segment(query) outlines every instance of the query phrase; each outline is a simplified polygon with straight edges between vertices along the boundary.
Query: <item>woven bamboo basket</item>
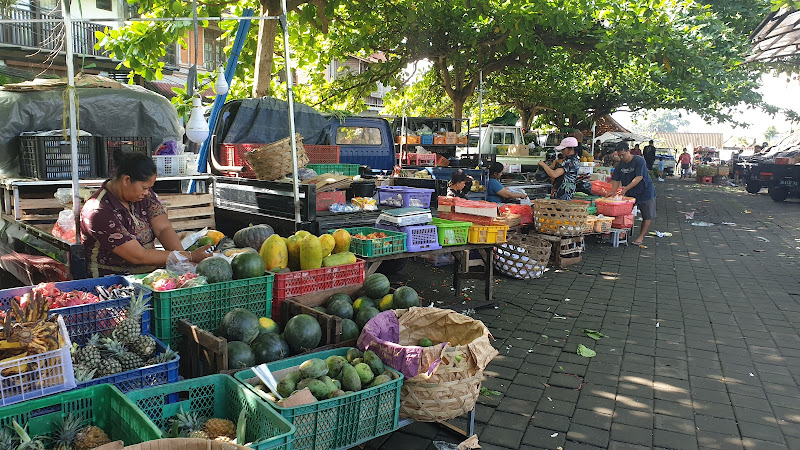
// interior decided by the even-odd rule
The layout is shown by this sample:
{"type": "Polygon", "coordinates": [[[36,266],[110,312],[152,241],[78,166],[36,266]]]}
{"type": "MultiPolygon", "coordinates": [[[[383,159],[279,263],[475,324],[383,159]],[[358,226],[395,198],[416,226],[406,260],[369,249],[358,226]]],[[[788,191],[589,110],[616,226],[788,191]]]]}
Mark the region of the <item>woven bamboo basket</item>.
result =
{"type": "MultiPolygon", "coordinates": [[[[252,168],[259,180],[271,181],[282,178],[293,171],[292,161],[291,142],[289,137],[277,141],[254,149],[244,154],[245,158],[252,168]]],[[[302,136],[296,133],[297,161],[297,168],[304,167],[309,161],[302,143],[302,136]]]]}
{"type": "Polygon", "coordinates": [[[588,213],[588,205],[564,200],[536,199],[534,202],[534,221],[537,231],[546,234],[561,236],[577,236],[584,233],[584,227],[588,213]]]}
{"type": "Polygon", "coordinates": [[[583,227],[583,234],[588,234],[593,232],[594,230],[595,223],[597,219],[597,216],[591,215],[587,215],[586,221],[584,222],[583,227]]]}
{"type": "Polygon", "coordinates": [[[496,246],[494,253],[494,267],[500,272],[508,276],[519,279],[532,279],[541,277],[547,266],[550,256],[552,245],[549,241],[532,235],[513,234],[509,236],[506,243],[496,246]]]}

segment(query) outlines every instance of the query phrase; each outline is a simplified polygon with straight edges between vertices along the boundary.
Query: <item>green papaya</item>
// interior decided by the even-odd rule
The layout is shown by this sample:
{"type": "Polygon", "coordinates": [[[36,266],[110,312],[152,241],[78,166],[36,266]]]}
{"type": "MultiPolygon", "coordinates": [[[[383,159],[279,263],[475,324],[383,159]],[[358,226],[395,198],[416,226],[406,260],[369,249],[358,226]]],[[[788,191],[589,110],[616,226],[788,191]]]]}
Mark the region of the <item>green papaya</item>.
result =
{"type": "Polygon", "coordinates": [[[365,363],[359,363],[354,367],[360,379],[362,386],[366,386],[374,379],[374,375],[370,366],[365,363]]]}
{"type": "Polygon", "coordinates": [[[391,377],[387,375],[381,374],[374,378],[372,382],[370,383],[368,387],[373,387],[381,385],[387,383],[393,379],[391,377]]]}
{"type": "Polygon", "coordinates": [[[333,378],[337,377],[346,363],[347,362],[343,357],[336,355],[332,355],[325,360],[326,364],[328,368],[328,375],[333,378]]]}
{"type": "Polygon", "coordinates": [[[319,378],[328,374],[328,368],[324,360],[317,358],[313,358],[304,362],[299,366],[299,370],[303,378],[319,378]]]}
{"type": "Polygon", "coordinates": [[[363,360],[366,364],[370,366],[374,375],[378,376],[380,374],[384,371],[384,365],[376,353],[370,350],[364,352],[363,360]]]}
{"type": "Polygon", "coordinates": [[[350,365],[345,365],[342,370],[342,389],[346,391],[357,391],[361,390],[361,379],[359,375],[354,367],[350,365]]]}

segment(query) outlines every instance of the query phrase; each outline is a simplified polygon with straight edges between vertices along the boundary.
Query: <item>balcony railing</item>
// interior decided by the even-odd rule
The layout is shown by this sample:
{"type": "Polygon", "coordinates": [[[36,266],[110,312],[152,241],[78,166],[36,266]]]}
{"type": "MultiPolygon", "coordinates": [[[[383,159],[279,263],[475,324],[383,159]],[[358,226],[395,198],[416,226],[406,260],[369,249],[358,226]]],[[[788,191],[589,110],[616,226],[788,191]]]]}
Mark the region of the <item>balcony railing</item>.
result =
{"type": "MultiPolygon", "coordinates": [[[[23,6],[12,6],[10,7],[0,8],[0,18],[5,19],[12,19],[16,23],[0,23],[0,44],[37,48],[45,50],[51,50],[60,46],[63,33],[63,24],[60,12],[44,11],[34,7],[27,8],[23,6]],[[54,22],[31,22],[32,19],[54,19],[54,22]]],[[[72,49],[78,55],[104,56],[104,52],[100,50],[94,50],[94,46],[96,42],[95,31],[102,31],[105,27],[101,24],[76,21],[72,23],[73,33],[72,49]]]]}

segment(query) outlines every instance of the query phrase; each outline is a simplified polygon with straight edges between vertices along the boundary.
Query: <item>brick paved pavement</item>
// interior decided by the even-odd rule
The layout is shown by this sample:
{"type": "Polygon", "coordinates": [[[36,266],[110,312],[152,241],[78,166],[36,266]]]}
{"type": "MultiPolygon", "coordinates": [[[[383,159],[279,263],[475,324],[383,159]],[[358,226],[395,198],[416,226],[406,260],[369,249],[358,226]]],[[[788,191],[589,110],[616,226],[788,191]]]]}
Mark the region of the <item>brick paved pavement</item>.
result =
{"type": "MultiPolygon", "coordinates": [[[[658,184],[658,216],[652,229],[674,233],[671,238],[647,238],[645,249],[630,247],[613,248],[590,240],[582,263],[567,270],[551,270],[543,278],[526,282],[499,277],[496,293],[500,308],[477,311],[476,317],[484,321],[493,333],[500,354],[488,368],[484,386],[502,393],[497,396],[481,396],[477,408],[477,432],[484,450],[550,448],[725,448],[800,448],[800,254],[800,202],[773,203],[766,194],[750,195],[738,190],[671,180],[658,184]],[[684,213],[695,210],[695,219],[717,224],[711,227],[692,226],[684,213]],[[595,358],[584,358],[575,353],[580,343],[597,351],[595,358]],[[607,337],[596,342],[581,332],[585,329],[601,330],[607,337]]],[[[433,449],[432,440],[459,442],[459,437],[436,425],[416,423],[367,444],[368,449],[433,449]]],[[[401,274],[430,301],[450,295],[449,268],[437,269],[414,263],[401,274]]],[[[467,294],[477,299],[483,296],[477,284],[467,294]]],[[[463,427],[465,419],[459,418],[452,422],[463,427]]]]}

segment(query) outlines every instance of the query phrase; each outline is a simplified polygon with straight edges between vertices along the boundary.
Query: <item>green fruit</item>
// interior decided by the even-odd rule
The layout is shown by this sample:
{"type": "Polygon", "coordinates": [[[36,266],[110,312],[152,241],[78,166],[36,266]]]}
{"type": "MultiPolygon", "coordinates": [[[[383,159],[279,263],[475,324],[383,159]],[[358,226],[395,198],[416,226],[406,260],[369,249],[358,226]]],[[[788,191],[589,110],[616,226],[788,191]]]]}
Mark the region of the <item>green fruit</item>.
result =
{"type": "Polygon", "coordinates": [[[322,330],[317,320],[309,315],[305,314],[301,314],[291,318],[284,328],[284,335],[291,351],[296,354],[305,351],[311,350],[319,346],[322,335],[322,330]]]}
{"type": "Polygon", "coordinates": [[[340,317],[344,319],[352,319],[354,313],[353,306],[349,302],[342,299],[339,299],[329,304],[327,308],[329,314],[334,315],[340,317]]]}
{"type": "Polygon", "coordinates": [[[371,307],[367,307],[360,309],[356,315],[355,321],[359,328],[363,329],[367,322],[380,313],[377,308],[371,307]]]}
{"type": "Polygon", "coordinates": [[[434,345],[434,343],[428,338],[421,338],[418,344],[421,347],[429,347],[434,345]]]}
{"type": "Polygon", "coordinates": [[[324,382],[329,393],[338,389],[340,388],[336,384],[333,379],[328,376],[325,376],[319,379],[324,382]]]}
{"type": "Polygon", "coordinates": [[[214,245],[214,240],[208,236],[204,236],[200,238],[194,244],[199,246],[197,247],[203,247],[207,245],[214,245]]]}
{"type": "Polygon", "coordinates": [[[265,333],[257,336],[250,345],[255,355],[256,364],[261,364],[279,360],[289,356],[289,348],[287,342],[278,335],[274,333],[265,333]]]}
{"type": "Polygon", "coordinates": [[[328,375],[334,378],[338,376],[341,371],[343,367],[347,362],[342,356],[332,355],[325,360],[326,364],[328,368],[328,375]]]}
{"type": "Polygon", "coordinates": [[[345,301],[352,305],[352,300],[347,294],[341,293],[337,293],[332,295],[326,300],[325,307],[328,308],[330,304],[331,304],[336,301],[341,300],[345,301]]]}
{"type": "Polygon", "coordinates": [[[314,397],[318,400],[323,400],[329,395],[330,391],[327,385],[323,381],[316,379],[311,378],[303,380],[297,384],[297,390],[301,390],[305,388],[309,389],[314,397]]]}
{"type": "Polygon", "coordinates": [[[286,397],[290,396],[292,392],[296,390],[296,385],[295,381],[288,377],[286,377],[279,382],[278,381],[277,387],[277,391],[282,397],[286,397]]]}
{"type": "Polygon", "coordinates": [[[322,267],[331,267],[349,264],[353,264],[357,262],[356,256],[352,252],[347,251],[323,257],[322,260],[322,267]]]}
{"type": "Polygon", "coordinates": [[[374,378],[374,379],[370,384],[368,387],[373,387],[381,385],[393,380],[390,376],[381,374],[374,378]]]}
{"type": "Polygon", "coordinates": [[[195,243],[191,245],[185,250],[191,252],[195,250],[196,250],[201,247],[199,244],[195,243]]]}
{"type": "Polygon", "coordinates": [[[392,294],[388,294],[381,298],[378,304],[378,309],[382,312],[387,310],[394,309],[393,302],[393,296],[392,294]]]}
{"type": "Polygon", "coordinates": [[[371,369],[376,376],[382,373],[385,369],[383,363],[376,353],[370,350],[364,352],[363,360],[371,369]]]}
{"type": "Polygon", "coordinates": [[[264,276],[265,270],[264,262],[260,256],[253,252],[244,252],[234,256],[231,264],[233,279],[243,279],[264,276]]]}
{"type": "Polygon", "coordinates": [[[312,309],[322,313],[327,314],[327,311],[325,307],[321,306],[315,306],[317,307],[313,307],[312,309]]]}
{"type": "Polygon", "coordinates": [[[240,248],[247,247],[255,249],[260,249],[266,239],[275,233],[271,226],[264,224],[258,224],[239,230],[234,234],[233,239],[235,246],[240,248]]]}
{"type": "Polygon", "coordinates": [[[357,298],[353,303],[353,308],[356,313],[360,310],[365,307],[375,307],[374,301],[368,297],[363,296],[357,298]]]}
{"type": "Polygon", "coordinates": [[[347,319],[342,319],[342,331],[341,340],[342,342],[358,338],[360,333],[358,326],[353,320],[347,319]]]}
{"type": "Polygon", "coordinates": [[[346,395],[345,392],[340,389],[338,389],[333,391],[332,391],[328,398],[332,398],[341,397],[345,395],[346,395]]]}
{"type": "Polygon", "coordinates": [[[210,257],[198,263],[196,270],[197,274],[206,277],[209,284],[232,280],[233,272],[230,264],[223,257],[210,257]]]}
{"type": "Polygon", "coordinates": [[[313,358],[304,362],[299,366],[299,370],[303,378],[318,378],[324,376],[328,374],[328,368],[325,361],[321,359],[317,358],[313,358]]]}
{"type": "Polygon", "coordinates": [[[234,308],[225,314],[219,325],[218,333],[230,341],[241,341],[250,344],[259,335],[260,331],[259,318],[250,311],[242,308],[234,308]]]}
{"type": "Polygon", "coordinates": [[[385,376],[389,377],[390,380],[393,380],[399,378],[399,374],[396,373],[389,370],[385,370],[381,375],[385,375],[385,376]]]}
{"type": "Polygon", "coordinates": [[[361,388],[361,379],[358,373],[354,367],[350,365],[345,365],[342,370],[342,389],[346,391],[359,391],[361,388]]]}
{"type": "Polygon", "coordinates": [[[362,386],[366,386],[368,384],[374,379],[374,375],[371,368],[365,363],[360,363],[354,366],[354,367],[360,379],[362,386]]]}
{"type": "Polygon", "coordinates": [[[417,292],[413,289],[407,286],[403,286],[397,289],[396,289],[393,295],[393,300],[394,308],[399,309],[407,309],[407,308],[419,306],[419,298],[417,292]]]}
{"type": "Polygon", "coordinates": [[[285,378],[287,378],[291,380],[296,384],[300,382],[303,379],[302,374],[298,369],[287,374],[285,378]]]}
{"type": "Polygon", "coordinates": [[[385,275],[378,273],[367,276],[363,284],[362,289],[365,296],[377,299],[381,298],[388,294],[390,289],[390,283],[388,279],[385,275]]]}
{"type": "Polygon", "coordinates": [[[356,366],[356,365],[364,362],[363,358],[361,357],[353,359],[350,363],[352,366],[356,366]]]}
{"type": "Polygon", "coordinates": [[[348,363],[352,362],[354,359],[363,357],[363,353],[358,349],[356,348],[352,348],[347,351],[346,355],[346,359],[348,363]]]}
{"type": "Polygon", "coordinates": [[[253,351],[247,343],[239,341],[229,341],[227,345],[228,357],[228,369],[240,369],[255,366],[255,356],[253,351]]]}
{"type": "Polygon", "coordinates": [[[216,248],[215,249],[216,251],[222,253],[223,251],[236,248],[236,246],[232,238],[227,237],[223,237],[217,244],[216,248]]]}
{"type": "Polygon", "coordinates": [[[261,317],[257,320],[259,320],[259,334],[270,333],[274,333],[279,334],[280,330],[278,325],[273,319],[265,317],[261,317]]]}

